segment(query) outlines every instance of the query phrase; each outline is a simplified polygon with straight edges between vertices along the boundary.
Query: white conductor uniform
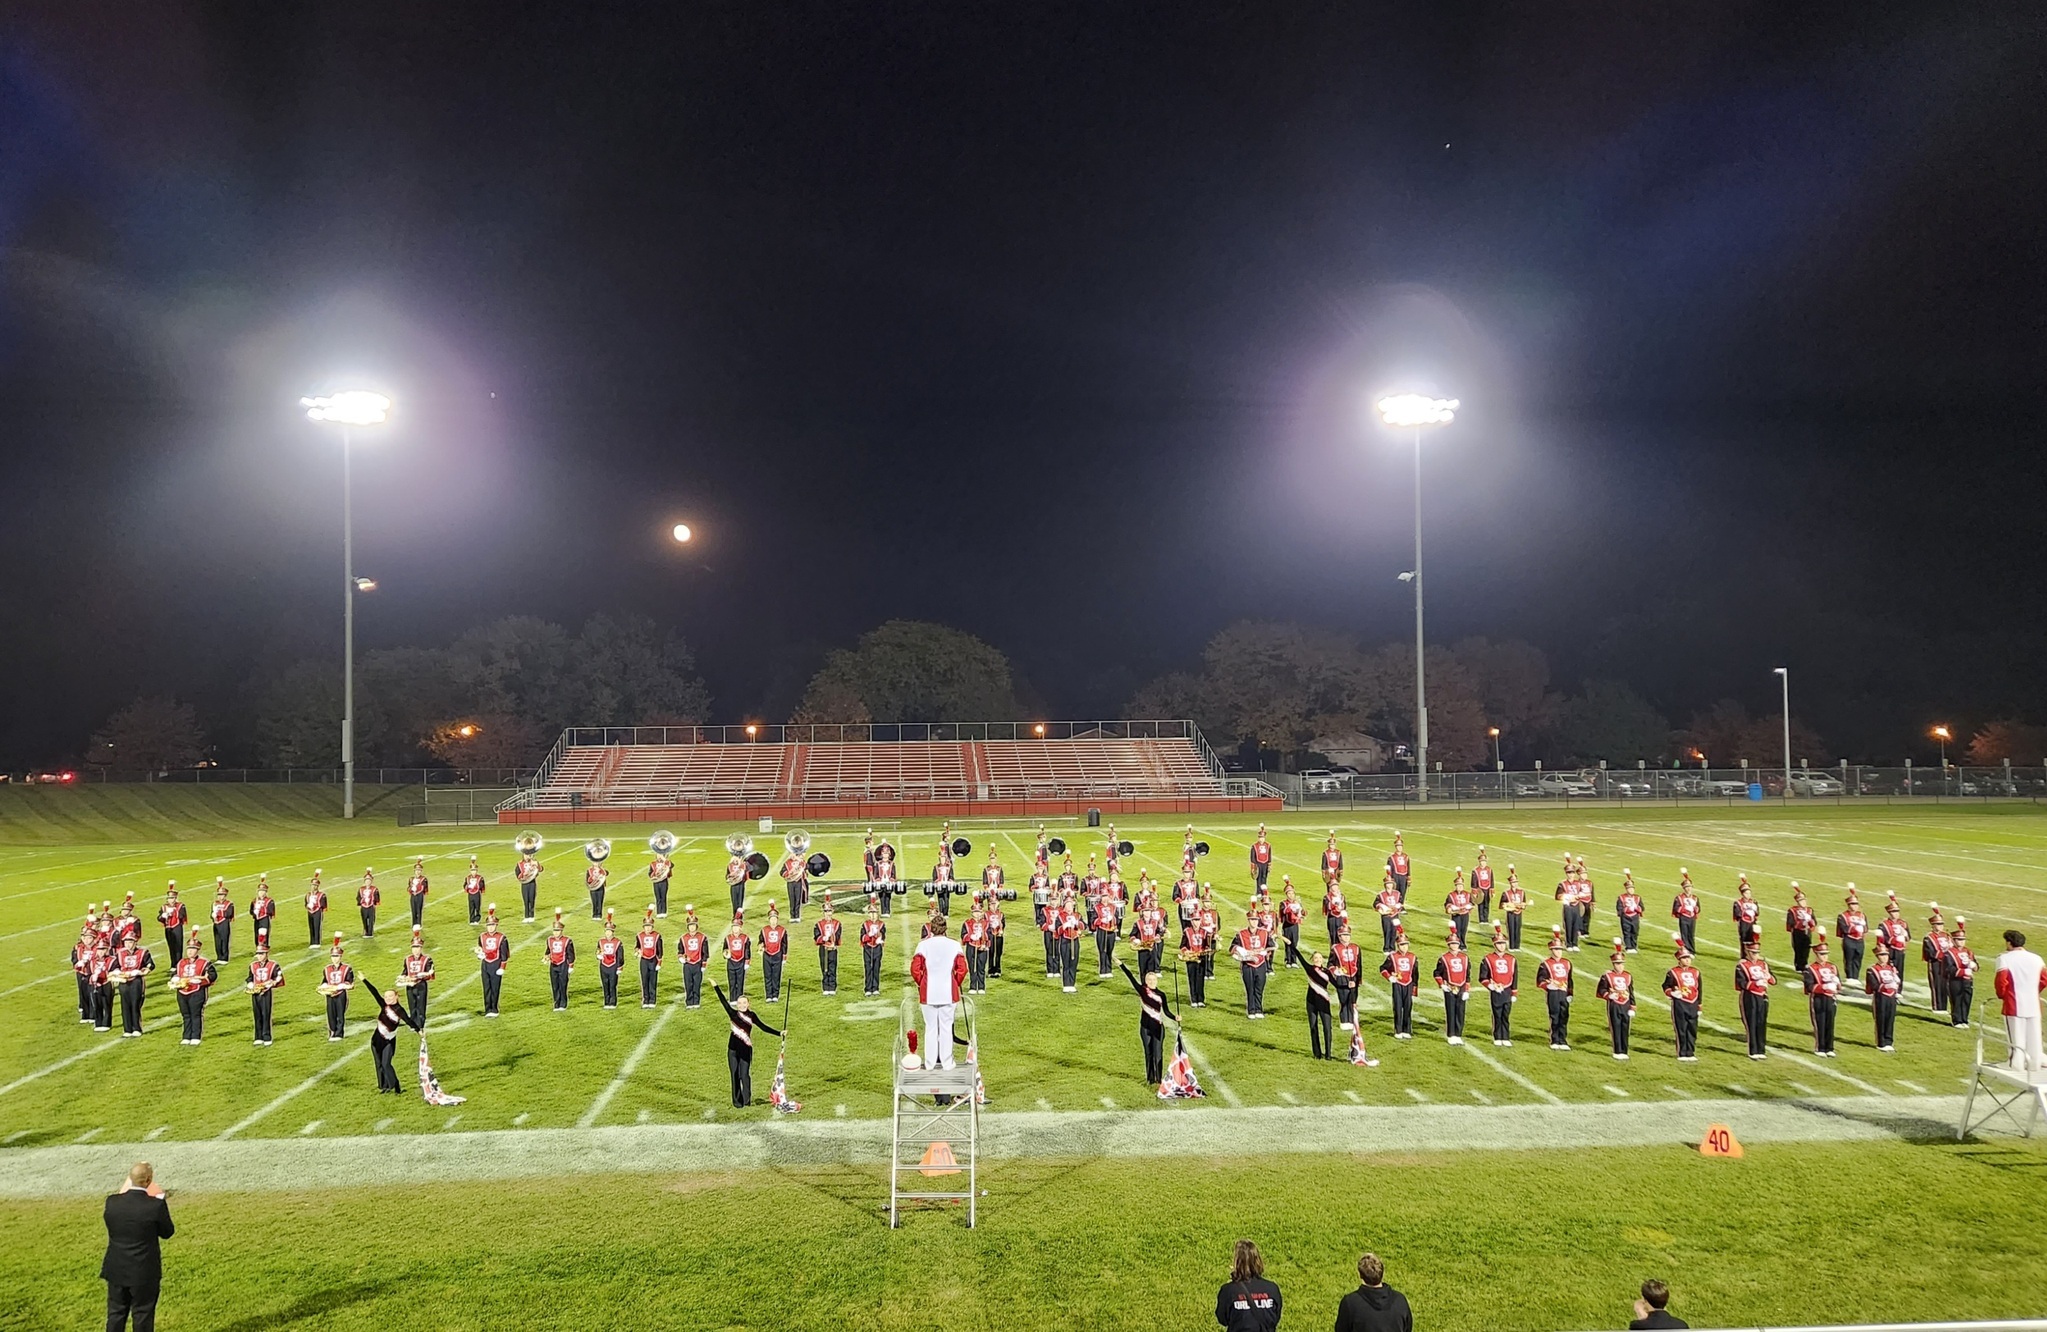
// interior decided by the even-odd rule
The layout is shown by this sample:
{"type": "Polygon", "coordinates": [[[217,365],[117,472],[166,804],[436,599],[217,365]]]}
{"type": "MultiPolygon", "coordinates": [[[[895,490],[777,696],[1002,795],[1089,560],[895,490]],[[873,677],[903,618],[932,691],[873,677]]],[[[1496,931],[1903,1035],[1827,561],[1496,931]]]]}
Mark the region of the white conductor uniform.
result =
{"type": "Polygon", "coordinates": [[[2043,958],[2021,946],[2010,948],[1998,956],[1995,989],[2000,999],[2010,1048],[2010,1067],[2025,1072],[2029,1080],[2039,1080],[2043,1067],[2041,1019],[2041,992],[2043,983],[2043,958]]]}
{"type": "Polygon", "coordinates": [[[911,973],[918,990],[924,1022],[923,1064],[927,1067],[954,1068],[953,1037],[954,1015],[967,972],[965,952],[959,943],[945,933],[935,932],[920,942],[912,958],[911,973]]]}

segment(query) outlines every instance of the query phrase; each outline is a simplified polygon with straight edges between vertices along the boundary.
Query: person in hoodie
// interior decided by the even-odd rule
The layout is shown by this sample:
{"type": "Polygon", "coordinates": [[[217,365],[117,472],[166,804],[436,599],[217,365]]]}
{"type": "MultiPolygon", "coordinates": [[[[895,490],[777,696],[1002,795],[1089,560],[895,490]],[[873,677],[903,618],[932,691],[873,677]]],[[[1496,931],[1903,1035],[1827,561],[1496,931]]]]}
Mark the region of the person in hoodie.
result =
{"type": "Polygon", "coordinates": [[[1377,1254],[1367,1252],[1360,1257],[1357,1265],[1361,1286],[1342,1298],[1336,1317],[1333,1332],[1413,1332],[1412,1312],[1405,1295],[1384,1284],[1384,1266],[1377,1254]]]}

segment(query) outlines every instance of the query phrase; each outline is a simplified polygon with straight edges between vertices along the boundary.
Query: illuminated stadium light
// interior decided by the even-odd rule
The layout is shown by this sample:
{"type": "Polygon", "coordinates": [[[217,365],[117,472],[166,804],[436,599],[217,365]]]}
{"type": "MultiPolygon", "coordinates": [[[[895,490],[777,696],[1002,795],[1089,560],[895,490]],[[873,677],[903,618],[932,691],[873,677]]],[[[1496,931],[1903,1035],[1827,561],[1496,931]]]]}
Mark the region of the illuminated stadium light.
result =
{"type": "Polygon", "coordinates": [[[313,421],[352,426],[382,425],[387,419],[392,403],[386,395],[369,390],[347,390],[333,395],[301,398],[301,403],[307,410],[307,417],[313,421]]]}
{"type": "Polygon", "coordinates": [[[672,538],[679,543],[687,543],[692,539],[693,533],[691,528],[687,524],[679,523],[672,528],[672,538]]]}
{"type": "Polygon", "coordinates": [[[1453,420],[1460,403],[1457,399],[1438,399],[1419,394],[1405,393],[1385,396],[1377,400],[1376,407],[1385,424],[1395,427],[1418,427],[1448,424],[1453,420]]]}
{"type": "Polygon", "coordinates": [[[355,577],[354,582],[357,592],[367,593],[377,590],[378,584],[376,580],[365,577],[355,577]]]}

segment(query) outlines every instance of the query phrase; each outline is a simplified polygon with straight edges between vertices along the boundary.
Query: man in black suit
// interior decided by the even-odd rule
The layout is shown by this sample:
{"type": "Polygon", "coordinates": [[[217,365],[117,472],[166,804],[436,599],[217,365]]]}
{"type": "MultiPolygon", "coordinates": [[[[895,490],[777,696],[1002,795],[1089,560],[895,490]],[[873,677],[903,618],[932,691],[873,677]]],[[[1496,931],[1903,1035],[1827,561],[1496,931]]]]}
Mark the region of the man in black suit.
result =
{"type": "Polygon", "coordinates": [[[163,1190],[154,1183],[152,1165],[141,1161],[132,1168],[122,1189],[106,1198],[103,1216],[109,1239],[100,1274],[108,1288],[107,1332],[123,1332],[132,1317],[134,1332],[153,1332],[161,1284],[160,1240],[172,1237],[174,1229],[163,1190]]]}
{"type": "Polygon", "coordinates": [[[1631,1331],[1638,1329],[1687,1329],[1689,1324],[1667,1311],[1670,1294],[1669,1288],[1663,1281],[1651,1278],[1641,1285],[1641,1298],[1636,1301],[1634,1308],[1636,1318],[1628,1324],[1631,1331]]]}

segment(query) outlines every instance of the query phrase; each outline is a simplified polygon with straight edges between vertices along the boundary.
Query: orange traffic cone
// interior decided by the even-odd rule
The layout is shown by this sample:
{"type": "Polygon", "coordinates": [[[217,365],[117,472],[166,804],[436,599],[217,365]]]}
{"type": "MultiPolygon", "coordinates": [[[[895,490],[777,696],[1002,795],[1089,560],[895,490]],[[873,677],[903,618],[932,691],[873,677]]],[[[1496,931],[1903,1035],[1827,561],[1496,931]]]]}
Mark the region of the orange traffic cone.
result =
{"type": "Polygon", "coordinates": [[[947,1175],[961,1172],[948,1142],[941,1140],[928,1144],[920,1163],[920,1172],[927,1176],[947,1175]]]}

